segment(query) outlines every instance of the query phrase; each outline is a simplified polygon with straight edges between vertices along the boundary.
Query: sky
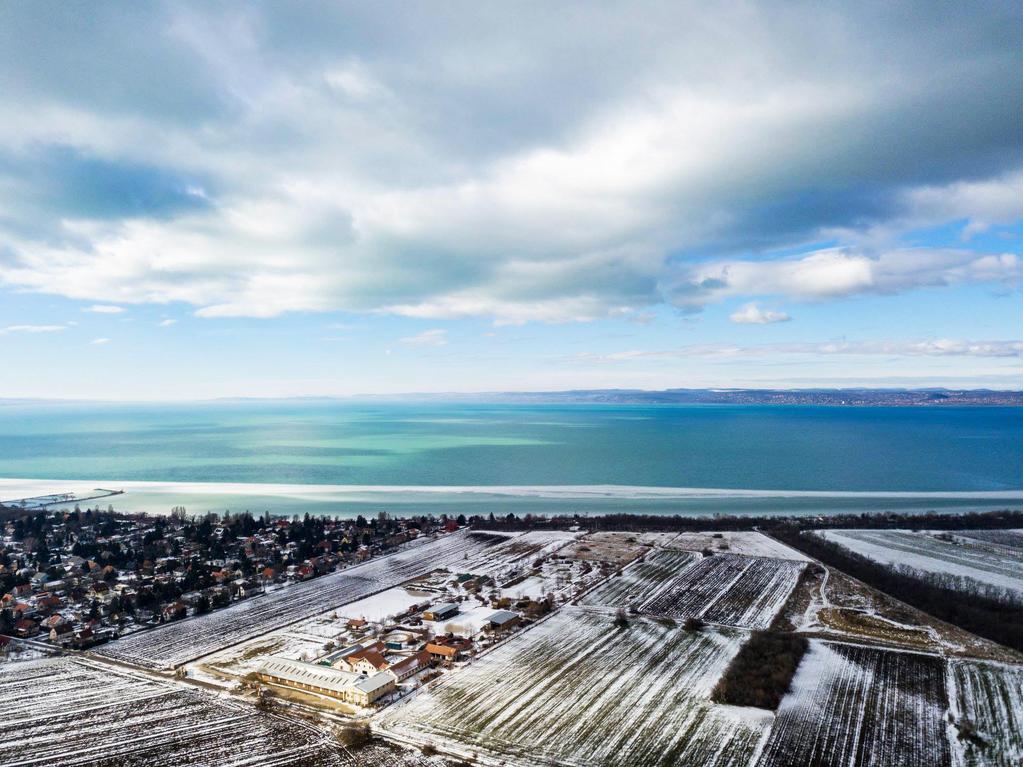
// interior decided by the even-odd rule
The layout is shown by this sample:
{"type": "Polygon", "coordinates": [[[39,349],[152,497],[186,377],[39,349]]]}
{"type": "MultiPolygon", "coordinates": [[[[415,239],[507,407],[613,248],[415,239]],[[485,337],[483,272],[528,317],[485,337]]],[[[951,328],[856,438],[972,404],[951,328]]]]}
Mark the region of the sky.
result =
{"type": "Polygon", "coordinates": [[[1023,389],[1023,6],[1019,3],[636,2],[632,3],[193,3],[0,3],[0,397],[169,399],[608,388],[877,386],[1023,389]]]}

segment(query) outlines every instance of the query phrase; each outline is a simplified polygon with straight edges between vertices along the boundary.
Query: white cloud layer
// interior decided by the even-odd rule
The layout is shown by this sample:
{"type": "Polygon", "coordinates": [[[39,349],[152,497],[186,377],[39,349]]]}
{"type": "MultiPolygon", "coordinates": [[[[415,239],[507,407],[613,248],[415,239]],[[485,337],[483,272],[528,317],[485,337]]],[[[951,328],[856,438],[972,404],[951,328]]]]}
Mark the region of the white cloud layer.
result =
{"type": "Polygon", "coordinates": [[[893,294],[926,287],[943,287],[967,284],[984,284],[1015,291],[1023,280],[1023,258],[1014,253],[985,254],[967,250],[903,249],[871,254],[852,248],[834,248],[813,252],[799,257],[776,260],[733,260],[694,265],[686,270],[683,278],[672,287],[675,305],[686,308],[697,308],[725,297],[757,295],[778,295],[801,300],[827,300],[865,294],[893,294]]]}
{"type": "Polygon", "coordinates": [[[24,324],[20,325],[12,325],[4,327],[0,327],[0,335],[24,333],[34,334],[37,333],[47,333],[60,332],[66,330],[66,326],[60,325],[41,325],[24,324]]]}
{"type": "Polygon", "coordinates": [[[431,329],[416,335],[402,338],[398,342],[404,346],[421,347],[438,347],[447,345],[446,331],[442,329],[431,329]]]}
{"type": "Polygon", "coordinates": [[[936,11],[931,4],[833,8],[653,2],[623,8],[457,4],[446,14],[424,7],[309,3],[294,9],[256,2],[228,9],[185,2],[124,10],[99,7],[89,19],[65,5],[9,4],[0,13],[0,275],[0,284],[88,301],[189,304],[201,318],[270,317],[289,312],[351,311],[433,318],[487,316],[506,323],[571,321],[618,315],[667,302],[690,311],[732,296],[822,300],[972,283],[1015,289],[1022,271],[1016,253],[899,247],[889,241],[908,229],[965,220],[967,235],[1022,218],[1023,11],[1010,5],[936,11]],[[830,236],[843,240],[836,247],[778,261],[769,254],[830,236]]]}

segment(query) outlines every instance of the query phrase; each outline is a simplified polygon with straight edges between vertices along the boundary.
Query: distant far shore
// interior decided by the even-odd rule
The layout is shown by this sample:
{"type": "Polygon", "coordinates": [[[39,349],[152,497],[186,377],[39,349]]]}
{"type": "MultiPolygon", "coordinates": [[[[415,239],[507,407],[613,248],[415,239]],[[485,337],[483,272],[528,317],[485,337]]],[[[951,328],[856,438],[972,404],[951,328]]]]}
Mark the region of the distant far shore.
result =
{"type": "MultiPolygon", "coordinates": [[[[674,388],[661,390],[629,389],[583,389],[555,391],[465,392],[422,392],[295,397],[234,397],[188,401],[221,403],[296,402],[379,402],[505,404],[617,404],[799,405],[865,407],[935,407],[964,406],[1023,407],[1023,390],[923,388],[823,388],[777,389],[717,388],[702,389],[674,388]]],[[[0,398],[0,405],[97,404],[105,400],[0,398]]],[[[132,400],[123,402],[141,404],[149,400],[132,400]]],[[[187,400],[165,400],[168,404],[187,400]]],[[[122,401],[109,400],[113,405],[122,401]]]]}

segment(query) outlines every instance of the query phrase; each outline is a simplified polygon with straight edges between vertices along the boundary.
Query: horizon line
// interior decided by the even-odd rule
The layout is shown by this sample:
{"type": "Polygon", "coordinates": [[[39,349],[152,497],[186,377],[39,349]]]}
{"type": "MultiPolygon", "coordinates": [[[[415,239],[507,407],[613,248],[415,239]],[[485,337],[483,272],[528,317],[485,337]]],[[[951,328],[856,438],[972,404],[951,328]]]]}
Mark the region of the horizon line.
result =
{"type": "MultiPolygon", "coordinates": [[[[681,387],[646,389],[637,387],[599,388],[480,390],[462,391],[426,391],[338,394],[284,395],[247,395],[208,397],[148,398],[47,397],[0,397],[0,405],[39,403],[70,404],[85,403],[107,404],[251,402],[274,401],[390,400],[421,398],[440,399],[448,397],[453,399],[491,397],[550,396],[616,394],[628,395],[687,394],[713,393],[722,394],[760,393],[824,394],[847,393],[907,394],[922,393],[938,393],[1023,395],[1023,388],[961,387],[933,386],[856,386],[834,387],[821,386],[793,387],[719,387],[681,387]]],[[[605,404],[590,400],[588,404],[605,404]]]]}

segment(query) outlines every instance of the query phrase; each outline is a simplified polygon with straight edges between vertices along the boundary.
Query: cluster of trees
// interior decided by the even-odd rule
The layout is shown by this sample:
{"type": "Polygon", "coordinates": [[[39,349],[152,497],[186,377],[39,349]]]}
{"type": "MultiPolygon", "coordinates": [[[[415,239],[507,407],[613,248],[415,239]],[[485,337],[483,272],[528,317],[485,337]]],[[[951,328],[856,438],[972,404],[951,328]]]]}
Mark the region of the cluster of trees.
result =
{"type": "Polygon", "coordinates": [[[798,531],[774,532],[775,537],[795,548],[866,583],[871,586],[929,614],[980,636],[1023,652],[1023,608],[1015,601],[1009,601],[958,589],[959,583],[953,579],[946,582],[938,578],[930,579],[915,571],[887,567],[818,536],[802,534],[798,531]]]}
{"type": "Polygon", "coordinates": [[[790,687],[791,681],[808,646],[808,640],[804,637],[790,633],[754,632],[735,657],[712,692],[712,698],[715,702],[775,710],[790,687]]]}
{"type": "Polygon", "coordinates": [[[868,513],[809,516],[717,516],[712,519],[702,516],[623,514],[612,514],[596,516],[568,515],[551,516],[527,514],[520,517],[512,513],[502,516],[475,515],[468,518],[468,523],[476,528],[502,530],[558,530],[577,525],[589,531],[678,532],[702,532],[708,530],[729,531],[823,529],[899,529],[924,530],[1001,529],[1023,527],[1023,510],[998,510],[996,511],[953,514],[935,512],[919,513],[868,513]]]}

